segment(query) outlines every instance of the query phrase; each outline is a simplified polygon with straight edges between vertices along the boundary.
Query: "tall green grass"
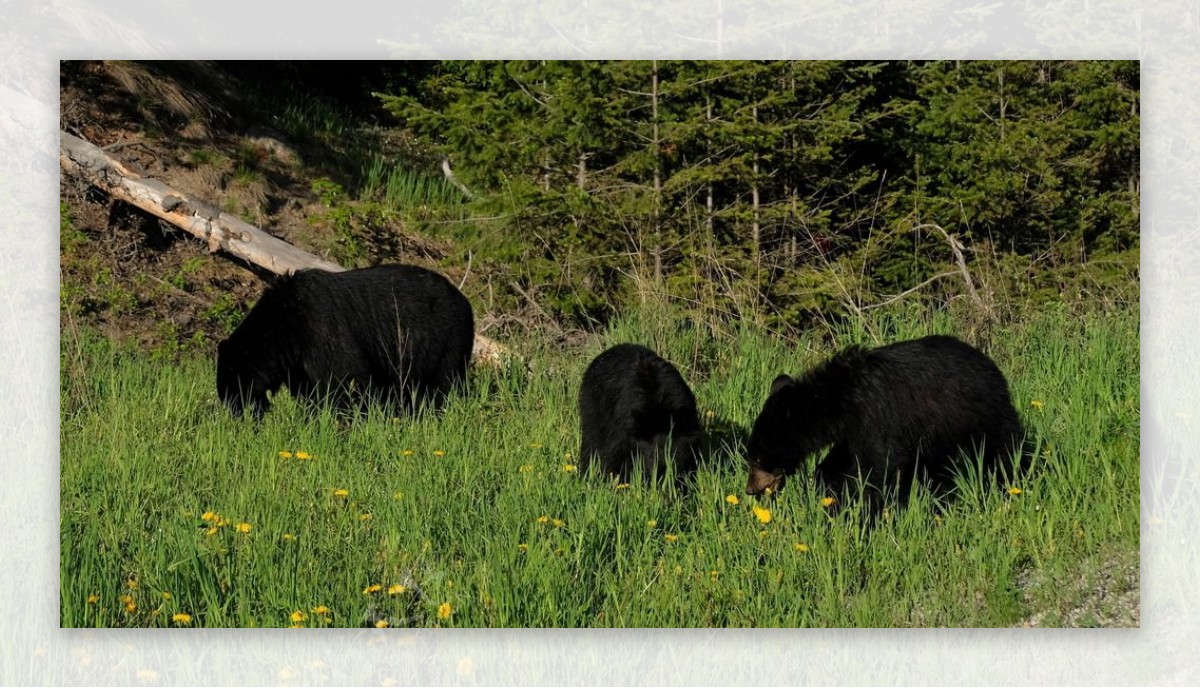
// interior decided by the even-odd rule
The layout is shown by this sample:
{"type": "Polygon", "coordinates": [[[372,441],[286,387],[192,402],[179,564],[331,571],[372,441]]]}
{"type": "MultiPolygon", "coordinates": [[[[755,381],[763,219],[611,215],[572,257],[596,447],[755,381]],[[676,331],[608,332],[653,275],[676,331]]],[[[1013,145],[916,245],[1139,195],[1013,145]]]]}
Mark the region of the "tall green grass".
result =
{"type": "MultiPolygon", "coordinates": [[[[1006,626],[1038,614],[1043,625],[1062,624],[1080,595],[1080,576],[1114,561],[1136,566],[1138,553],[1138,327],[1136,311],[1098,312],[1082,318],[1047,312],[995,335],[989,349],[1004,371],[1038,452],[1033,471],[1016,482],[1020,494],[963,483],[964,497],[938,510],[921,494],[907,510],[888,510],[872,525],[856,510],[826,511],[800,478],[769,502],[743,495],[742,443],[775,373],[800,371],[852,341],[872,343],[864,327],[809,333],[787,341],[747,328],[719,338],[652,308],[615,324],[580,351],[566,352],[545,341],[510,342],[527,356],[527,367],[472,371],[470,383],[441,410],[397,420],[374,410],[352,422],[281,396],[262,423],[231,418],[215,397],[212,360],[188,360],[175,367],[153,362],[88,335],[63,334],[61,478],[61,618],[63,626],[491,626],[1006,626]],[[604,347],[624,340],[647,343],[678,364],[697,396],[709,438],[709,453],[690,493],[682,494],[633,482],[628,487],[573,471],[578,447],[577,386],[586,363],[604,347]],[[766,524],[752,511],[754,505],[770,510],[766,524]]],[[[955,330],[948,316],[906,316],[871,323],[890,340],[955,330]]]]}

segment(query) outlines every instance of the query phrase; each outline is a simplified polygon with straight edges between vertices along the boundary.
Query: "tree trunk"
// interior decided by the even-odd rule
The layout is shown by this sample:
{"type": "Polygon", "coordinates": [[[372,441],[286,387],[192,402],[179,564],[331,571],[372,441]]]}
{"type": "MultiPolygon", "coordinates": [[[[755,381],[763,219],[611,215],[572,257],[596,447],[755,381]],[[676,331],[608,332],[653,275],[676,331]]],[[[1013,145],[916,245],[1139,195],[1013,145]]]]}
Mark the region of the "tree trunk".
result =
{"type": "MultiPolygon", "coordinates": [[[[145,178],[138,172],[89,142],[60,130],[60,164],[66,173],[80,177],[113,197],[135,206],[205,241],[210,254],[220,250],[277,274],[289,274],[302,269],[319,269],[334,272],[345,271],[342,267],[311,254],[268,234],[260,229],[151,178],[145,178]]],[[[476,334],[472,360],[492,366],[499,365],[509,354],[505,347],[482,335],[476,334]]]]}

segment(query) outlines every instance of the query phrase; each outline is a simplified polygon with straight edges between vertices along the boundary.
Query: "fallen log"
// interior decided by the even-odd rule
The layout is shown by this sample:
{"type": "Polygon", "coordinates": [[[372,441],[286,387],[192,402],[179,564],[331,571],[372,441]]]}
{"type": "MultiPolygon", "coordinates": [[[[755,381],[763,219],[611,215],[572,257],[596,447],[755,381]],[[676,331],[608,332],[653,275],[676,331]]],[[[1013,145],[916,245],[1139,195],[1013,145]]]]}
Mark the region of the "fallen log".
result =
{"type": "MultiPolygon", "coordinates": [[[[289,274],[298,270],[312,268],[335,272],[344,271],[343,267],[297,248],[236,217],[211,206],[190,195],[171,188],[159,180],[147,177],[101,149],[79,137],[60,131],[60,164],[65,172],[81,178],[110,195],[137,207],[175,226],[204,241],[210,253],[222,251],[277,274],[289,274]]],[[[501,364],[510,354],[502,345],[476,332],[473,353],[473,362],[494,366],[501,364]]]]}

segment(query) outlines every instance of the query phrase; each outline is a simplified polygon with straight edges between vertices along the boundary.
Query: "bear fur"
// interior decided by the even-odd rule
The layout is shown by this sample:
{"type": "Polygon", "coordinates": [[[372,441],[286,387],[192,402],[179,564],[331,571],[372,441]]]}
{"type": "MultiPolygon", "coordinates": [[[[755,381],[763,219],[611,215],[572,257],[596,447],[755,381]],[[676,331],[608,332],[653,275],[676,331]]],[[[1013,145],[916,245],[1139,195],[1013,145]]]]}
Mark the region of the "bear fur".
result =
{"type": "Polygon", "coordinates": [[[281,278],[270,285],[236,330],[217,347],[217,394],[235,416],[248,406],[257,418],[269,409],[268,394],[285,385],[298,399],[327,400],[340,407],[371,400],[408,409],[409,402],[440,401],[451,388],[465,378],[475,339],[473,313],[467,298],[442,275],[413,265],[387,265],[336,273],[306,269],[281,278]]]}
{"type": "Polygon", "coordinates": [[[582,440],[579,461],[581,471],[586,471],[594,461],[603,472],[628,481],[638,465],[643,476],[658,478],[668,474],[669,464],[673,465],[677,482],[694,473],[701,430],[694,396],[676,367],[645,346],[625,343],[617,345],[599,354],[588,366],[583,376],[579,397],[582,440]]]}
{"type": "Polygon", "coordinates": [[[982,449],[983,468],[993,474],[999,471],[1011,475],[1013,457],[1021,442],[1022,427],[1003,374],[991,359],[966,343],[950,336],[930,336],[869,350],[855,346],[842,351],[797,379],[780,374],[753,426],[747,445],[748,495],[779,489],[806,457],[828,446],[830,450],[816,470],[816,480],[836,495],[852,480],[861,477],[875,495],[884,489],[897,489],[904,500],[914,478],[920,478],[941,494],[953,486],[955,472],[964,470],[982,449]]]}

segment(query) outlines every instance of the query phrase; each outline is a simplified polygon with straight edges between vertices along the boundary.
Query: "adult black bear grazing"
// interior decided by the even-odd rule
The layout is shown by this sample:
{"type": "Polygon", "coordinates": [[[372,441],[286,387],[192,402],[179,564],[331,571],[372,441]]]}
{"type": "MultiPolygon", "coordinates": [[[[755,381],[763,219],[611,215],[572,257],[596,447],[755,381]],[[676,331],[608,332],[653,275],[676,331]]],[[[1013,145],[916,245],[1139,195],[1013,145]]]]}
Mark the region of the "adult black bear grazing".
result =
{"type": "Polygon", "coordinates": [[[388,265],[337,273],[308,269],[278,279],[268,288],[237,329],[217,347],[217,393],[236,416],[248,405],[259,418],[269,408],[268,393],[285,386],[298,397],[332,399],[337,405],[346,405],[352,394],[362,393],[377,400],[404,406],[412,395],[418,402],[441,397],[466,374],[474,339],[473,311],[467,299],[444,276],[412,265],[388,265]]]}
{"type": "Polygon", "coordinates": [[[579,460],[581,470],[586,470],[594,459],[604,471],[627,481],[635,465],[640,465],[645,476],[665,475],[668,461],[674,464],[677,478],[683,478],[695,470],[695,452],[700,436],[700,428],[694,395],[676,368],[647,347],[634,344],[619,344],[601,353],[589,365],[584,374],[579,396],[582,442],[579,460]]]}
{"type": "Polygon", "coordinates": [[[900,487],[902,496],[917,473],[940,491],[951,485],[955,469],[974,457],[976,448],[983,448],[985,469],[1011,471],[1013,453],[1019,445],[1022,429],[1003,374],[989,357],[951,336],[932,336],[867,350],[857,346],[845,350],[798,379],[779,375],[748,439],[749,479],[745,491],[756,495],[770,488],[777,490],[805,457],[828,445],[832,447],[817,469],[817,479],[836,492],[848,481],[861,475],[872,488],[900,487]]]}

